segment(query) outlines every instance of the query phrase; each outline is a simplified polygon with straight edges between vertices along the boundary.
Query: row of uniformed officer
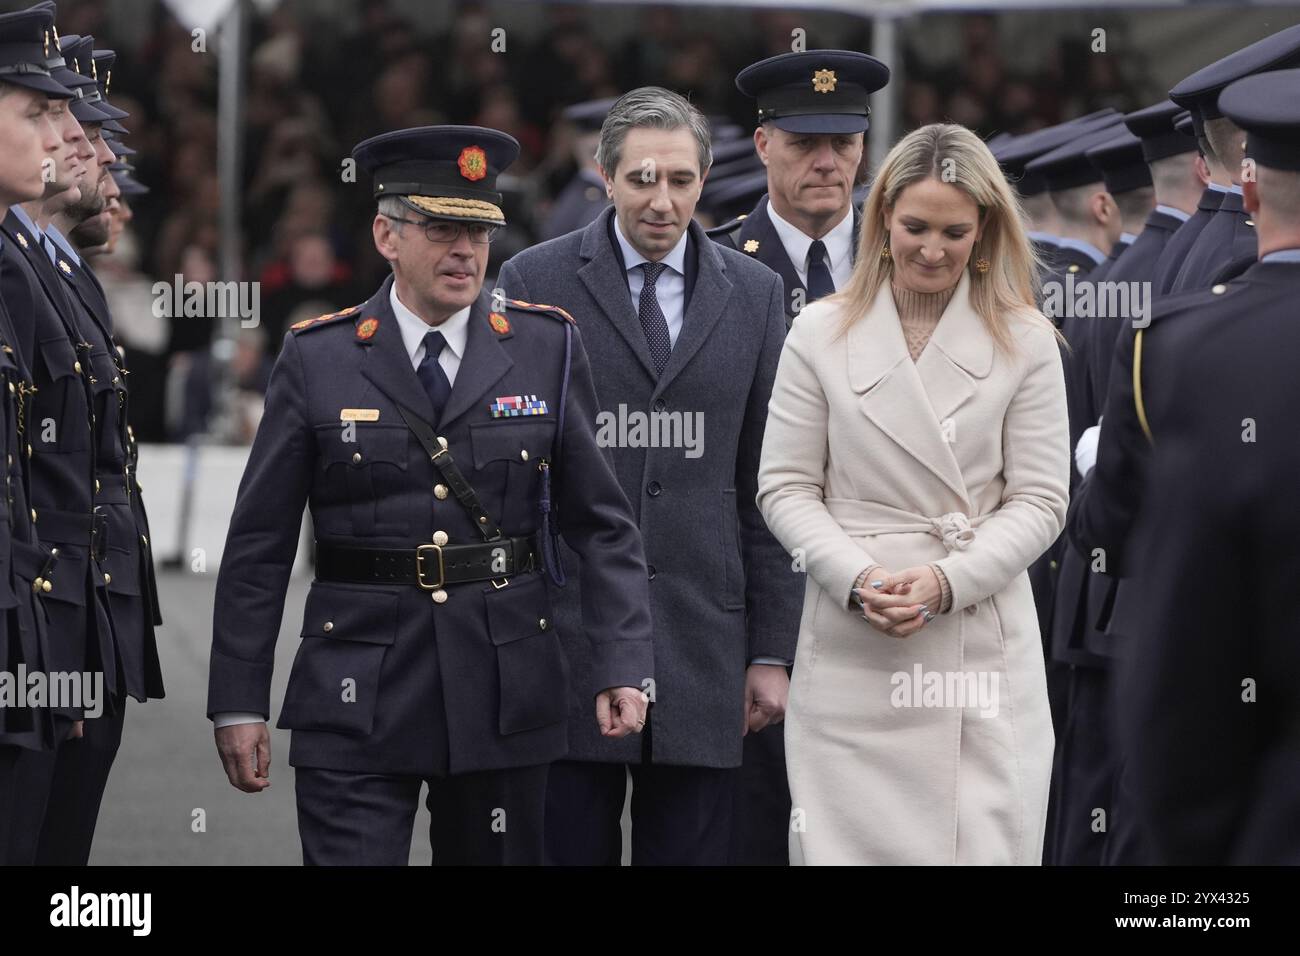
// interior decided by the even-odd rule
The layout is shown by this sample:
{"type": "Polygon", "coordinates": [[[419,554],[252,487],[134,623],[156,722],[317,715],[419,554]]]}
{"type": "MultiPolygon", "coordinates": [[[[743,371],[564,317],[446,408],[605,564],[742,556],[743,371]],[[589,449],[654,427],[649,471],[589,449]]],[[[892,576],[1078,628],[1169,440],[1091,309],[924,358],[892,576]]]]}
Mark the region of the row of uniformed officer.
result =
{"type": "Polygon", "coordinates": [[[108,168],[115,158],[106,133],[126,131],[116,122],[127,115],[106,100],[114,54],[94,49],[92,37],[57,36],[53,2],[1,17],[7,104],[43,135],[40,156],[17,153],[12,163],[41,184],[41,191],[11,196],[0,230],[3,253],[0,292],[13,333],[9,394],[13,412],[7,453],[11,541],[6,583],[20,609],[8,620],[27,669],[46,671],[54,688],[59,674],[85,675],[102,683],[103,697],[92,710],[90,700],[55,700],[26,714],[0,713],[5,727],[26,727],[14,742],[21,747],[4,774],[8,832],[2,857],[14,863],[86,864],[101,799],[121,738],[126,698],[142,700],[163,695],[153,628],[160,622],[145,514],[134,472],[136,451],[130,430],[127,374],[102,288],[82,254],[97,251],[109,235],[107,201],[118,189],[108,168]],[[30,635],[24,631],[24,617],[34,595],[30,635]]]}
{"type": "MultiPolygon", "coordinates": [[[[1137,653],[1178,644],[1144,599],[1175,551],[1165,543],[1173,527],[1197,538],[1198,511],[1187,510],[1158,523],[1150,517],[1173,489],[1170,472],[1154,480],[1148,418],[1153,388],[1165,404],[1195,403],[1206,394],[1192,377],[1182,377],[1175,392],[1169,371],[1152,372],[1151,341],[1166,341],[1162,334],[1147,334],[1127,317],[1071,318],[1062,326],[1074,354],[1066,364],[1080,481],[1072,503],[1068,533],[1073,548],[1056,549],[1062,565],[1051,596],[1053,666],[1059,677],[1054,703],[1058,742],[1046,860],[1061,863],[1127,863],[1198,859],[1191,844],[1151,840],[1152,808],[1134,780],[1165,793],[1152,768],[1154,749],[1135,746],[1144,728],[1123,714],[1150,714],[1155,698],[1134,682],[1117,697],[1117,675],[1130,671],[1124,662],[1137,653]]],[[[1136,238],[1104,260],[1101,246],[1083,250],[1091,261],[1061,264],[1061,248],[1078,247],[1079,235],[1070,235],[1069,214],[1083,209],[1101,230],[1111,202],[1122,206],[1123,180],[1131,186],[1137,174],[1133,144],[1118,136],[1103,144],[1077,128],[1051,157],[1034,148],[1071,124],[999,145],[1000,158],[1010,154],[1032,173],[1093,160],[1100,182],[1089,203],[1064,192],[1054,211],[1066,214],[1048,227],[1055,267],[1048,280],[1143,283],[1157,294],[1207,288],[1201,297],[1157,298],[1153,320],[1188,303],[1211,301],[1234,288],[1224,282],[1255,261],[1256,214],[1245,207],[1254,163],[1243,163],[1244,128],[1231,117],[1249,116],[1263,147],[1293,119],[1279,105],[1282,92],[1261,97],[1258,112],[1228,107],[1224,87],[1252,75],[1255,92],[1289,89],[1285,74],[1274,72],[1300,58],[1300,29],[1291,27],[1192,74],[1172,89],[1171,100],[1123,117],[1151,172],[1154,205],[1136,238]]],[[[1291,278],[1285,269],[1251,269],[1240,281],[1268,279],[1270,290],[1291,278]]],[[[1286,190],[1278,185],[1272,194],[1284,209],[1286,190]]],[[[1273,241],[1285,260],[1285,237],[1273,241]]],[[[1264,806],[1279,796],[1261,796],[1264,806]]]]}

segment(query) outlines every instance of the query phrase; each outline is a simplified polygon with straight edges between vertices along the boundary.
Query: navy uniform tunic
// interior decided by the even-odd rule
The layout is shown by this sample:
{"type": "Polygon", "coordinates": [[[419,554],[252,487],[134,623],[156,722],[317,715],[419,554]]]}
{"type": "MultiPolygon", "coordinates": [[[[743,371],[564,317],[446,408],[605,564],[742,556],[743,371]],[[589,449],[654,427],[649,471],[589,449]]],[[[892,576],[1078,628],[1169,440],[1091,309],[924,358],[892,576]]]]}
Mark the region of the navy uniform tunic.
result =
{"type": "Polygon", "coordinates": [[[1220,205],[1190,248],[1170,287],[1170,292],[1175,293],[1210,288],[1219,272],[1234,261],[1257,258],[1257,242],[1253,220],[1244,209],[1242,196],[1236,192],[1222,193],[1220,205]]]}
{"type": "MultiPolygon", "coordinates": [[[[785,289],[784,304],[787,328],[791,325],[798,312],[797,303],[808,304],[812,301],[785,249],[768,213],[769,198],[765,194],[751,213],[718,227],[706,231],[707,235],[715,241],[739,250],[767,266],[781,277],[785,289]]],[[[853,208],[853,239],[852,256],[856,259],[858,237],[860,233],[861,217],[859,206],[855,204],[853,208]]]]}
{"type": "MultiPolygon", "coordinates": [[[[399,404],[431,422],[433,407],[413,369],[389,301],[391,276],[366,304],[289,330],[270,381],[264,413],[240,487],[217,583],[208,711],[270,713],[272,662],[304,507],[309,506],[318,543],[413,550],[420,545],[482,543],[475,526],[401,416],[399,404]]],[[[451,584],[431,592],[411,584],[313,582],[302,617],[301,640],[277,726],[294,730],[289,763],[298,767],[426,776],[545,764],[565,755],[568,674],[541,570],[510,574],[506,580],[451,584]],[[343,680],[355,681],[355,700],[344,701],[343,680]]],[[[595,437],[596,402],[589,364],[576,327],[566,390],[566,321],[556,309],[505,300],[497,313],[486,289],[471,308],[466,349],[436,434],[445,439],[462,472],[506,537],[539,533],[544,469],[550,467],[552,513],[566,542],[587,559],[582,562],[583,620],[594,658],[587,699],[610,687],[641,687],[653,674],[647,576],[640,535],[622,491],[595,437]],[[537,396],[544,414],[493,418],[492,404],[516,396],[537,396]],[[567,401],[563,435],[557,434],[560,401],[567,401]]]]}
{"type": "Polygon", "coordinates": [[[1099,448],[1098,467],[1108,508],[1090,507],[1093,533],[1115,540],[1118,511],[1115,498],[1137,487],[1137,513],[1124,566],[1142,596],[1121,610],[1130,652],[1124,666],[1117,720],[1128,747],[1134,797],[1157,864],[1300,863],[1294,822],[1300,788],[1297,684],[1300,623],[1293,591],[1299,577],[1294,476],[1300,468],[1292,421],[1298,400],[1293,359],[1300,345],[1294,302],[1300,286],[1300,262],[1259,262],[1234,282],[1165,302],[1143,337],[1140,373],[1142,402],[1133,411],[1146,450],[1140,466],[1117,469],[1099,448]],[[1247,677],[1255,682],[1257,703],[1242,700],[1247,677]],[[1212,584],[1232,600],[1206,600],[1205,587],[1212,584]],[[1254,424],[1253,441],[1243,440],[1247,418],[1254,424]]]}
{"type": "Polygon", "coordinates": [[[68,292],[77,329],[88,348],[94,432],[94,510],[100,515],[105,541],[100,562],[107,593],[122,682],[117,691],[141,701],[165,696],[154,629],[161,622],[147,518],[135,471],[136,451],[133,437],[128,433],[129,395],[125,363],[113,332],[113,322],[102,287],[84,259],[77,263],[56,247],[56,268],[68,292]]]}
{"type": "MultiPolygon", "coordinates": [[[[26,443],[31,449],[31,504],[36,532],[43,546],[58,549],[58,564],[46,577],[52,587],[42,597],[49,623],[49,670],[71,672],[102,670],[106,695],[117,693],[114,643],[102,568],[93,555],[92,533],[96,530],[93,496],[95,445],[93,440],[91,366],[88,349],[72,317],[74,308],[65,285],[36,237],[11,209],[3,223],[4,267],[0,275],[0,291],[7,302],[26,293],[31,298],[35,346],[30,368],[36,388],[26,408],[26,443]]],[[[52,710],[63,720],[82,719],[80,709],[67,707],[52,710]]]]}

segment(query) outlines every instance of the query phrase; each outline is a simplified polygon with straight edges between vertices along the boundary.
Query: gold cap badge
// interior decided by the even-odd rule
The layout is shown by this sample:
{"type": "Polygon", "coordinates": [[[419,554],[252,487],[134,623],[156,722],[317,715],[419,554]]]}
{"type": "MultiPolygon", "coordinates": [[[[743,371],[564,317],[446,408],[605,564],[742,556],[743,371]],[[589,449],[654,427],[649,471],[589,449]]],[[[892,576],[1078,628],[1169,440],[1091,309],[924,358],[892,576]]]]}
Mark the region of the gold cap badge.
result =
{"type": "Polygon", "coordinates": [[[823,69],[815,71],[812,82],[814,90],[819,93],[829,93],[834,91],[836,87],[837,78],[834,70],[823,69]]]}

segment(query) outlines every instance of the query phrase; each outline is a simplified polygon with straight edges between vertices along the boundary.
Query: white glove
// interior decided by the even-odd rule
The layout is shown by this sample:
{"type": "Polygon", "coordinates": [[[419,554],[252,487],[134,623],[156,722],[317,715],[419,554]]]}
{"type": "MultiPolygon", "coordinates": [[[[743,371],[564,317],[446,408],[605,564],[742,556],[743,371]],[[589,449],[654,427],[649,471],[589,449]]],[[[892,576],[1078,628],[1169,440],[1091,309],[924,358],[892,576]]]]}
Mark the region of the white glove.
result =
{"type": "Polygon", "coordinates": [[[1086,477],[1095,465],[1101,424],[1097,424],[1088,428],[1082,433],[1075,450],[1074,455],[1076,467],[1081,477],[1086,477]]]}

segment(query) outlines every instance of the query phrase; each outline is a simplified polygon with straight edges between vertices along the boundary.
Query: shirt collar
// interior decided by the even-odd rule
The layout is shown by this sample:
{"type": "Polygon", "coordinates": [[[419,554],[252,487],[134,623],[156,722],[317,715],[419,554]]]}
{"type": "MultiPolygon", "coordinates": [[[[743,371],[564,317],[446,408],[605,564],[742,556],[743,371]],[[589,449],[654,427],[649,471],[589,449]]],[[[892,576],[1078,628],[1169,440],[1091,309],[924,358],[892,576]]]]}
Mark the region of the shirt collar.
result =
{"type": "Polygon", "coordinates": [[[28,232],[30,232],[39,242],[43,236],[42,232],[21,205],[16,204],[9,207],[15,216],[28,232]]]}
{"type": "Polygon", "coordinates": [[[1271,262],[1300,263],[1300,248],[1290,248],[1271,252],[1261,257],[1260,262],[1271,262]]]}
{"type": "Polygon", "coordinates": [[[1181,222],[1185,222],[1190,218],[1189,214],[1175,207],[1159,204],[1155,207],[1155,211],[1176,218],[1181,222]]]}
{"type": "Polygon", "coordinates": [[[1084,240],[1069,238],[1061,238],[1058,243],[1062,248],[1071,249],[1082,252],[1087,255],[1099,264],[1108,257],[1090,243],[1084,240]]]}
{"type": "Polygon", "coordinates": [[[1042,231],[1031,231],[1026,232],[1027,237],[1031,240],[1041,243],[1056,246],[1060,245],[1060,238],[1053,234],[1042,231]]]}
{"type": "MultiPolygon", "coordinates": [[[[814,240],[779,215],[769,199],[767,210],[770,219],[787,253],[798,270],[806,268],[809,249],[814,240]]],[[[822,239],[826,249],[829,268],[833,271],[851,252],[854,217],[849,209],[842,218],[822,239]]]]}
{"type": "MultiPolygon", "coordinates": [[[[632,246],[623,233],[617,215],[613,215],[615,235],[623,254],[625,270],[629,271],[645,263],[650,261],[632,246]]],[[[689,228],[682,233],[677,244],[658,262],[674,270],[679,275],[685,276],[685,254],[689,228]]]]}
{"type": "Polygon", "coordinates": [[[1131,244],[1137,238],[1135,234],[1127,232],[1122,232],[1119,241],[1126,246],[1131,244]]]}
{"type": "Polygon", "coordinates": [[[1226,193],[1230,191],[1228,188],[1213,182],[1207,182],[1206,187],[1211,190],[1220,193],[1226,193]]]}
{"type": "Polygon", "coordinates": [[[450,350],[458,359],[462,360],[467,342],[468,322],[472,305],[454,313],[440,325],[433,327],[405,306],[398,298],[395,280],[390,290],[390,304],[397,320],[404,346],[413,364],[415,355],[428,332],[435,329],[441,332],[450,350]]]}
{"type": "Polygon", "coordinates": [[[1229,192],[1234,193],[1239,196],[1244,196],[1244,191],[1242,186],[1234,183],[1229,186],[1227,190],[1229,192]]]}
{"type": "MultiPolygon", "coordinates": [[[[51,224],[46,227],[45,233],[61,251],[67,255],[77,267],[81,267],[81,259],[68,241],[55,226],[51,224]]],[[[57,265],[57,258],[53,249],[49,249],[51,261],[57,265]]]]}

